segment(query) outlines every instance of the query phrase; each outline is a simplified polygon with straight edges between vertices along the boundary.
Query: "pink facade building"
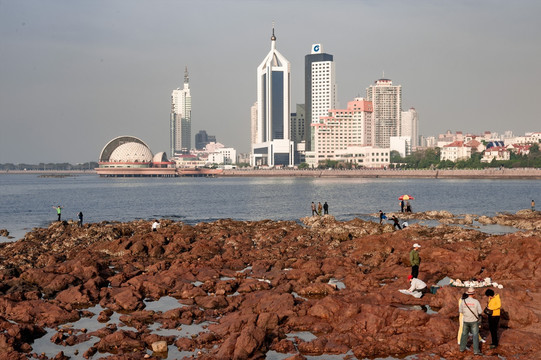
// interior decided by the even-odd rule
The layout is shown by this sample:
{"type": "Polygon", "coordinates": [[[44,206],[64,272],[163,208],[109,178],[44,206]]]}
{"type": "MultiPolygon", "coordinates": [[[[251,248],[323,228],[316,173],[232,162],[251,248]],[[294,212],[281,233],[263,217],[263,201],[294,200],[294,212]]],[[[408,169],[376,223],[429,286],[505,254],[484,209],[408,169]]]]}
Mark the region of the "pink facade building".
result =
{"type": "Polygon", "coordinates": [[[335,152],[339,150],[345,150],[349,146],[370,146],[374,144],[373,121],[373,105],[371,101],[367,101],[361,98],[356,98],[355,100],[348,102],[347,109],[333,109],[329,110],[329,116],[320,117],[319,122],[311,124],[314,135],[314,159],[316,163],[322,160],[335,158],[335,152]]]}

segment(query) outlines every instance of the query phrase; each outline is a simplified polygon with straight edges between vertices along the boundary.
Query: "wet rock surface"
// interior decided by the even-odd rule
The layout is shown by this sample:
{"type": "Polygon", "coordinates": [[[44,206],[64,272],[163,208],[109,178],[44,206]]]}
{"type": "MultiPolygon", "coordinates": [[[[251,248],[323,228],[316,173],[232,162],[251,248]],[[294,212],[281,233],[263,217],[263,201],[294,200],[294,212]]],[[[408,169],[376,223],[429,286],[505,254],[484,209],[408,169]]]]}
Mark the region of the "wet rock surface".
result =
{"type": "MultiPolygon", "coordinates": [[[[505,235],[490,235],[474,230],[445,225],[431,228],[415,224],[403,231],[393,231],[392,225],[358,220],[339,222],[331,216],[302,218],[302,224],[291,221],[241,222],[227,219],[191,226],[163,219],[158,232],[150,232],[150,221],[88,224],[81,228],[70,222],[53,223],[48,229],[35,229],[17,242],[0,244],[0,354],[13,359],[32,357],[47,358],[33,343],[50,329],[55,329],[51,342],[64,347],[76,347],[79,357],[90,359],[98,353],[106,353],[109,359],[163,358],[167,347],[189,352],[198,359],[263,359],[268,351],[284,354],[284,358],[301,359],[305,356],[339,354],[353,358],[402,357],[415,353],[421,358],[465,359],[472,356],[472,351],[460,354],[457,343],[458,318],[457,307],[463,288],[445,286],[419,299],[397,292],[410,286],[406,278],[410,271],[408,255],[413,243],[421,244],[420,278],[430,286],[447,277],[465,279],[490,277],[505,287],[496,291],[502,298],[504,313],[501,320],[500,345],[497,349],[482,348],[488,358],[541,359],[541,287],[540,264],[541,252],[540,213],[525,211],[478,220],[509,224],[529,230],[505,235]],[[98,329],[62,329],[62,325],[90,317],[104,324],[98,329]],[[180,336],[155,333],[154,329],[177,330],[196,326],[202,328],[198,333],[180,336]],[[174,305],[162,311],[147,309],[151,303],[167,296],[176,299],[174,305]],[[121,327],[105,323],[115,314],[120,314],[121,327]],[[85,309],[99,305],[96,315],[85,309]],[[296,334],[312,334],[309,339],[296,334]]],[[[411,214],[433,219],[454,219],[453,214],[411,214]]],[[[486,320],[480,333],[491,341],[486,320]]],[[[478,298],[485,307],[484,289],[479,289],[478,298]]],[[[67,358],[59,352],[50,358],[67,358]]]]}

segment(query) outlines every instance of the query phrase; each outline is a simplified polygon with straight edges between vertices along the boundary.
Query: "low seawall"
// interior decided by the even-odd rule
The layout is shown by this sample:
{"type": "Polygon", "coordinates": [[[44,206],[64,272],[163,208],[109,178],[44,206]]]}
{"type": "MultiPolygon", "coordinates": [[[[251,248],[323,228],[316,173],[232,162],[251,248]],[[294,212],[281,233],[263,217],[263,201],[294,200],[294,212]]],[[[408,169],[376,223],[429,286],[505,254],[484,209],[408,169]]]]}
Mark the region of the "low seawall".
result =
{"type": "Polygon", "coordinates": [[[236,176],[267,177],[271,176],[276,177],[332,177],[355,178],[438,178],[443,179],[452,178],[475,179],[541,179],[541,169],[525,168],[519,169],[506,169],[456,170],[398,170],[366,169],[344,170],[304,170],[282,169],[258,170],[245,169],[226,170],[219,176],[236,176]]]}

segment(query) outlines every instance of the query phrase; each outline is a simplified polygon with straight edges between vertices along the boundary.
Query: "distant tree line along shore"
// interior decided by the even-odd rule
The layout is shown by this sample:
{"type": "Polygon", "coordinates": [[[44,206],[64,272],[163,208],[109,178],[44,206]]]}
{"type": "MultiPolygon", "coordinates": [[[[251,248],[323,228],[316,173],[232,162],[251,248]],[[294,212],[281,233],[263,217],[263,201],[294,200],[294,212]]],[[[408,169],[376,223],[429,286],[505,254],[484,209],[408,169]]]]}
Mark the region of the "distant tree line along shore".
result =
{"type": "Polygon", "coordinates": [[[98,162],[87,162],[74,165],[69,163],[50,163],[28,164],[16,164],[10,163],[0,164],[0,170],[7,171],[38,171],[36,170],[45,171],[64,171],[77,170],[81,171],[86,170],[93,170],[98,166],[98,162]]]}

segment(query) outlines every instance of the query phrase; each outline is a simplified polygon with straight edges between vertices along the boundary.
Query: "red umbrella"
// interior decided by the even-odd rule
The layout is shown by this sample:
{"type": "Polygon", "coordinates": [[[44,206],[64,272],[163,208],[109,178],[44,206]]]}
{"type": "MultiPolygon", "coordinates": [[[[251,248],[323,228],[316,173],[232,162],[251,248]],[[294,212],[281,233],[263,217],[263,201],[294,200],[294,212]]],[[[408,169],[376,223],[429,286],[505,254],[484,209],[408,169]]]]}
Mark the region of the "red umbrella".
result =
{"type": "Polygon", "coordinates": [[[414,200],[414,197],[409,195],[403,195],[398,198],[400,200],[414,200]]]}

